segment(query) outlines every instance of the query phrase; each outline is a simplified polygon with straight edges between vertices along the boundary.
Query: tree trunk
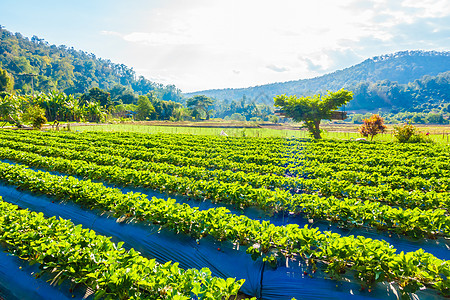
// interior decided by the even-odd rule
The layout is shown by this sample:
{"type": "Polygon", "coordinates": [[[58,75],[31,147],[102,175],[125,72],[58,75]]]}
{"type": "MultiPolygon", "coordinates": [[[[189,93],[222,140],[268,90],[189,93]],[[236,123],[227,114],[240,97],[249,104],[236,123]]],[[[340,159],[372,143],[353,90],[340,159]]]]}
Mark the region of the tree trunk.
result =
{"type": "Polygon", "coordinates": [[[320,119],[318,120],[314,120],[314,132],[313,132],[315,140],[316,139],[321,139],[320,130],[319,125],[320,127],[320,119]]]}
{"type": "Polygon", "coordinates": [[[312,134],[315,139],[321,139],[319,124],[320,126],[320,119],[318,120],[311,120],[305,121],[305,124],[308,129],[308,131],[312,134]]]}
{"type": "Polygon", "coordinates": [[[21,122],[19,121],[21,120],[16,120],[15,118],[10,115],[12,114],[8,114],[7,116],[10,121],[14,123],[17,127],[18,128],[23,128],[23,126],[21,122]]]}

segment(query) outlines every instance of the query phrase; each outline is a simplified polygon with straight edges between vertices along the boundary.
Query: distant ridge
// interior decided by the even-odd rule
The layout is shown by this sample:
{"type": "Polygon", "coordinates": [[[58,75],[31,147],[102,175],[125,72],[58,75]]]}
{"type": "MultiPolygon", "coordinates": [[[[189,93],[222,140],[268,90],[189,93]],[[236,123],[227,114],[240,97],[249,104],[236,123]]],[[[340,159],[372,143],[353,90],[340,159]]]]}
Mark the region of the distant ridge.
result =
{"type": "Polygon", "coordinates": [[[267,103],[273,103],[272,99],[275,95],[282,94],[308,95],[327,90],[337,90],[341,88],[347,88],[362,82],[374,82],[384,80],[394,81],[400,84],[406,84],[427,75],[434,76],[443,72],[450,71],[450,51],[445,51],[441,52],[416,50],[417,51],[403,51],[390,54],[382,55],[367,59],[361,63],[353,66],[314,78],[269,84],[245,88],[231,89],[218,89],[206,90],[184,94],[187,98],[194,95],[203,94],[219,100],[226,100],[239,99],[245,96],[258,102],[267,103]]]}

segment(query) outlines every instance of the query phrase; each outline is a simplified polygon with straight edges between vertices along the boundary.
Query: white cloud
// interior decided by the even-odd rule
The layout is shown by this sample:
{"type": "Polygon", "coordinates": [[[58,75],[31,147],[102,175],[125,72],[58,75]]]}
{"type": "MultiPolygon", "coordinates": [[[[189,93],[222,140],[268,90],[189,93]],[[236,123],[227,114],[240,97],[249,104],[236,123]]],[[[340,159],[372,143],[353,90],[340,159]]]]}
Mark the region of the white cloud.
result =
{"type": "MultiPolygon", "coordinates": [[[[416,23],[430,17],[444,17],[450,15],[450,0],[405,0],[396,2],[385,0],[346,0],[342,1],[326,0],[311,1],[271,0],[217,1],[193,0],[188,3],[174,0],[149,11],[146,20],[128,32],[103,31],[104,35],[119,36],[129,44],[127,50],[134,54],[126,58],[129,65],[150,70],[153,78],[173,79],[175,84],[185,91],[213,88],[240,87],[312,77],[357,63],[371,56],[402,50],[407,46],[417,49],[431,46],[422,38],[416,40],[404,32],[412,29],[416,23]],[[411,40],[406,44],[406,36],[411,40]]],[[[430,25],[430,33],[444,32],[442,26],[430,25]]]]}
{"type": "Polygon", "coordinates": [[[99,32],[103,35],[115,36],[122,37],[124,36],[121,33],[113,31],[103,30],[99,32]]]}
{"type": "Polygon", "coordinates": [[[275,72],[285,72],[289,70],[289,68],[277,66],[273,64],[270,64],[265,67],[275,72]]]}
{"type": "Polygon", "coordinates": [[[173,45],[181,45],[188,44],[193,40],[188,37],[184,35],[167,32],[134,32],[121,36],[125,41],[145,44],[146,45],[158,45],[162,46],[173,45]]]}
{"type": "Polygon", "coordinates": [[[434,18],[446,16],[450,15],[450,1],[446,0],[405,0],[401,3],[403,7],[412,8],[417,8],[417,17],[428,18],[434,18]]]}
{"type": "Polygon", "coordinates": [[[450,50],[450,0],[325,0],[305,1],[283,0],[181,0],[159,1],[79,0],[75,4],[70,1],[36,1],[23,5],[22,1],[10,1],[0,13],[0,17],[7,28],[31,36],[35,34],[55,44],[64,44],[93,53],[103,58],[132,67],[140,74],[163,83],[173,83],[185,91],[213,88],[242,87],[311,77],[355,64],[369,57],[404,50],[422,49],[450,50]]]}

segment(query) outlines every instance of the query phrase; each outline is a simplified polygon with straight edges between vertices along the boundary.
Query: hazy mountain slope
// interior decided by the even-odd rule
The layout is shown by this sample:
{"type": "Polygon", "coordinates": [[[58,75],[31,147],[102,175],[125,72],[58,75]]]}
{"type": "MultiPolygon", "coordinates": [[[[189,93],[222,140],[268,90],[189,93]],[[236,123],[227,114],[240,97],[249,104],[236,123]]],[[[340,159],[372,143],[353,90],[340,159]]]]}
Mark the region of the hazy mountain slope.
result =
{"type": "Polygon", "coordinates": [[[240,89],[230,89],[208,90],[185,94],[188,98],[193,95],[202,94],[218,99],[224,100],[239,99],[245,96],[258,102],[271,103],[274,95],[283,94],[288,94],[305,95],[327,90],[336,90],[353,86],[361,82],[374,82],[382,80],[396,81],[401,84],[405,84],[421,78],[426,75],[434,76],[442,72],[450,71],[450,52],[422,51],[406,51],[370,58],[354,66],[315,78],[280,83],[276,83],[240,89]]]}

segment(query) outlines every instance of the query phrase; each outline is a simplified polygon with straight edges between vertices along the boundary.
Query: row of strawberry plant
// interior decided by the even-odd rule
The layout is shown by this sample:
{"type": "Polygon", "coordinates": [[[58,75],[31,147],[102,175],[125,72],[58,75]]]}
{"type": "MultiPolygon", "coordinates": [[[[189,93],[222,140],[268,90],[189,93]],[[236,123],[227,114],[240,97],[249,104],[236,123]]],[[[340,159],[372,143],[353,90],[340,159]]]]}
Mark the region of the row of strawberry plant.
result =
{"type": "Polygon", "coordinates": [[[105,180],[114,184],[119,184],[123,186],[129,185],[139,187],[150,188],[171,194],[180,194],[195,198],[203,199],[206,198],[216,201],[234,204],[239,207],[246,207],[252,205],[259,205],[268,209],[275,204],[287,204],[287,201],[292,197],[288,192],[280,190],[273,191],[261,188],[254,188],[247,184],[243,184],[239,182],[233,182],[227,183],[216,180],[198,180],[190,178],[186,176],[176,176],[144,170],[138,170],[127,168],[123,168],[113,162],[107,165],[98,165],[94,163],[82,160],[78,160],[73,157],[66,158],[41,156],[37,154],[28,152],[22,152],[6,147],[0,147],[0,158],[10,160],[49,170],[80,176],[90,179],[101,180],[105,180]]]}
{"type": "MultiPolygon", "coordinates": [[[[156,188],[174,194],[187,194],[191,197],[202,199],[208,197],[221,202],[234,204],[243,207],[254,205],[274,211],[281,210],[288,210],[298,213],[302,213],[312,218],[326,219],[344,224],[348,226],[371,226],[380,229],[388,229],[399,233],[417,236],[443,234],[447,236],[450,232],[450,217],[446,216],[444,209],[429,210],[393,208],[387,205],[383,205],[377,202],[363,201],[356,199],[338,199],[334,197],[322,197],[304,194],[293,196],[282,190],[272,191],[261,189],[256,189],[238,184],[230,184],[208,181],[198,181],[161,174],[148,173],[127,169],[123,169],[113,166],[99,166],[81,161],[58,159],[47,159],[42,157],[25,155],[18,153],[14,153],[9,158],[22,161],[29,160],[33,165],[50,169],[100,180],[106,178],[109,182],[123,185],[128,184],[139,186],[156,188]]],[[[10,164],[0,164],[0,170],[6,177],[22,169],[19,165],[17,170],[11,169],[10,164]]],[[[48,178],[57,178],[50,174],[48,178]]]]}
{"type": "MultiPolygon", "coordinates": [[[[324,178],[319,181],[308,181],[289,178],[285,179],[281,177],[266,176],[270,178],[269,182],[276,183],[275,187],[280,187],[294,189],[301,189],[308,192],[320,190],[323,195],[341,197],[355,197],[362,200],[383,201],[393,205],[399,205],[412,208],[417,207],[426,209],[440,207],[447,207],[448,195],[434,192],[424,193],[417,191],[408,192],[409,186],[407,190],[400,188],[391,193],[388,190],[394,187],[399,188],[399,186],[387,185],[383,185],[377,188],[369,188],[359,187],[346,182],[342,182],[332,181],[332,184],[328,184],[328,179],[324,178]]],[[[126,160],[123,164],[124,159],[119,157],[109,158],[104,158],[100,155],[92,153],[89,157],[97,163],[108,164],[113,164],[121,166],[128,167],[132,164],[134,168],[140,169],[139,165],[139,161],[132,161],[126,160]]],[[[62,156],[70,158],[87,158],[76,151],[61,150],[62,156]],[[75,156],[70,155],[71,151],[75,156]]],[[[413,188],[417,188],[417,183],[421,184],[420,188],[428,187],[432,181],[419,180],[415,180],[413,188]]],[[[258,176],[243,176],[241,182],[247,182],[252,184],[253,179],[258,179],[258,176]]],[[[221,178],[224,178],[231,173],[218,171],[213,175],[222,174],[221,178]]],[[[404,185],[408,183],[399,177],[394,178],[397,182],[404,185]]],[[[175,174],[179,176],[192,176],[192,171],[185,175],[182,171],[175,174]]],[[[446,186],[439,182],[435,186],[442,189],[446,186]]],[[[235,174],[238,176],[231,176],[232,179],[239,178],[242,174],[235,174]]],[[[44,153],[48,155],[49,149],[44,147],[44,153]]],[[[142,169],[150,164],[142,162],[142,169]]],[[[209,179],[199,174],[202,179],[209,179]]],[[[346,172],[352,177],[354,174],[346,172]]],[[[160,173],[166,171],[159,169],[160,173]]],[[[340,178],[344,180],[349,178],[340,178]]],[[[188,170],[184,167],[184,171],[188,170]]],[[[193,177],[197,179],[200,177],[193,177]]]]}
{"type": "MultiPolygon", "coordinates": [[[[209,137],[197,137],[197,141],[188,145],[183,144],[184,135],[180,135],[175,139],[171,136],[171,142],[167,142],[167,135],[158,135],[158,140],[153,140],[151,145],[146,140],[144,135],[141,139],[126,139],[116,138],[113,134],[98,136],[89,136],[77,134],[64,133],[56,135],[47,133],[42,133],[37,136],[33,133],[18,133],[23,138],[28,136],[35,137],[43,136],[46,139],[54,139],[61,143],[74,142],[86,144],[98,143],[100,141],[103,146],[125,145],[131,148],[133,147],[141,151],[153,151],[166,152],[167,150],[181,152],[184,156],[195,157],[215,157],[219,156],[223,157],[232,153],[233,157],[226,158],[230,160],[233,159],[237,161],[245,160],[256,163],[267,163],[279,159],[280,155],[275,149],[279,150],[279,146],[275,148],[268,146],[267,139],[265,144],[262,139],[259,143],[260,147],[257,149],[237,149],[232,146],[233,142],[224,145],[211,143],[209,137]],[[67,138],[72,136],[72,140],[67,138]]],[[[248,140],[245,144],[251,147],[251,144],[248,140]]],[[[11,135],[4,135],[8,137],[11,135]]],[[[279,143],[283,142],[281,139],[279,143]]]]}
{"type": "Polygon", "coordinates": [[[154,198],[150,202],[144,195],[132,193],[124,194],[119,190],[105,187],[101,184],[77,180],[72,177],[60,177],[41,172],[35,172],[22,167],[8,165],[3,167],[1,178],[12,184],[18,185],[31,191],[40,192],[56,196],[110,212],[116,217],[120,217],[149,222],[168,228],[177,232],[183,232],[199,239],[209,234],[219,240],[229,240],[240,244],[249,246],[246,251],[255,259],[261,256],[272,263],[282,256],[301,256],[315,266],[315,262],[323,262],[331,276],[338,277],[347,270],[354,270],[356,278],[364,284],[370,285],[377,281],[396,281],[404,291],[413,291],[424,286],[435,288],[446,294],[450,293],[450,262],[441,260],[422,250],[397,254],[395,249],[386,242],[353,236],[342,237],[338,234],[329,232],[322,233],[317,230],[292,224],[285,226],[276,226],[267,221],[260,222],[247,217],[234,215],[224,208],[217,208],[201,211],[184,204],[177,204],[174,199],[166,201],[154,198]]]}
{"type": "Polygon", "coordinates": [[[70,221],[59,218],[45,218],[43,214],[20,209],[15,205],[2,201],[0,196],[0,241],[6,244],[8,251],[23,259],[28,260],[30,264],[39,263],[43,271],[38,276],[45,272],[51,274],[53,281],[60,283],[65,280],[88,287],[95,293],[96,299],[101,297],[120,299],[190,299],[194,296],[204,299],[219,299],[232,296],[237,294],[244,281],[230,278],[226,279],[212,277],[209,269],[205,268],[201,270],[192,269],[184,270],[180,269],[177,263],[158,264],[154,259],[147,259],[134,249],[126,250],[122,247],[123,243],[114,244],[106,237],[97,234],[91,230],[76,226],[70,221]]]}
{"type": "Polygon", "coordinates": [[[370,155],[349,151],[345,153],[330,151],[326,151],[314,152],[314,150],[308,149],[303,153],[296,153],[291,155],[293,160],[309,161],[319,163],[338,163],[355,164],[359,162],[369,166],[385,166],[389,167],[396,166],[416,166],[422,169],[425,169],[431,167],[437,163],[441,164],[443,168],[448,169],[448,157],[444,156],[438,156],[438,155],[430,157],[426,156],[417,156],[411,153],[409,154],[399,155],[393,152],[387,153],[382,153],[384,152],[370,154],[370,155]]]}
{"type": "MultiPolygon", "coordinates": [[[[393,154],[396,156],[405,156],[409,153],[415,156],[431,157],[436,156],[445,156],[450,157],[447,151],[449,146],[434,144],[411,144],[389,143],[381,142],[383,143],[356,143],[352,141],[334,140],[323,140],[319,141],[311,141],[308,145],[308,149],[312,151],[312,153],[336,153],[338,156],[347,153],[353,152],[359,156],[365,156],[369,157],[378,154],[376,153],[393,154]]],[[[299,140],[293,140],[289,143],[289,147],[298,150],[303,146],[299,140]]]]}
{"type": "MultiPolygon", "coordinates": [[[[143,175],[132,181],[134,185],[150,187],[160,190],[162,186],[166,187],[166,191],[172,191],[170,182],[175,182],[182,186],[186,186],[187,181],[190,186],[194,185],[193,180],[202,182],[209,181],[218,184],[229,184],[228,189],[242,193],[242,197],[238,196],[235,200],[227,193],[225,197],[209,193],[203,195],[219,201],[229,201],[247,206],[251,204],[258,205],[268,205],[259,199],[249,195],[253,193],[253,187],[269,187],[286,189],[295,192],[315,193],[320,190],[321,195],[383,202],[389,205],[399,205],[406,208],[419,208],[423,209],[448,208],[450,199],[448,193],[443,193],[416,191],[400,188],[392,190],[392,185],[381,185],[377,187],[367,187],[355,185],[350,182],[341,180],[331,180],[327,177],[316,180],[310,180],[299,178],[289,178],[273,175],[264,175],[246,174],[242,172],[235,173],[228,171],[217,170],[211,171],[204,169],[197,169],[193,167],[177,167],[170,165],[133,160],[116,156],[111,156],[93,152],[53,148],[51,144],[45,147],[21,143],[7,142],[3,141],[0,147],[10,146],[14,149],[23,150],[54,157],[61,157],[72,160],[81,160],[103,165],[107,165],[142,171],[148,171],[153,173],[143,172],[139,173],[167,178],[166,180],[157,179],[157,184],[150,184],[151,180],[145,181],[143,175]],[[247,188],[247,183],[252,186],[247,188]]],[[[7,150],[1,155],[5,159],[17,159],[14,153],[9,155],[7,150]]],[[[270,193],[258,191],[259,197],[269,197],[270,193]]],[[[22,155],[22,162],[29,163],[27,156],[22,155]]],[[[278,204],[286,209],[286,203],[278,204]]],[[[76,174],[90,177],[91,174],[76,174]]],[[[295,206],[287,208],[296,211],[295,206]]],[[[192,187],[186,187],[186,190],[193,190],[192,187]]],[[[180,188],[179,192],[183,193],[184,189],[180,188]]],[[[58,169],[62,172],[70,170],[58,169]]],[[[288,194],[282,196],[289,198],[288,194]]],[[[110,173],[109,177],[114,178],[110,173]]],[[[124,171],[123,174],[130,173],[124,171]]]]}
{"type": "MultiPolygon", "coordinates": [[[[44,146],[37,143],[33,144],[24,142],[17,142],[6,140],[0,138],[0,147],[4,147],[41,154],[46,156],[59,157],[89,161],[102,165],[114,165],[126,168],[132,168],[136,170],[147,170],[159,173],[188,177],[200,180],[219,180],[225,182],[239,182],[245,184],[249,184],[255,187],[283,188],[294,189],[300,187],[296,178],[289,178],[273,174],[261,174],[250,172],[236,171],[217,169],[211,170],[205,167],[185,166],[177,166],[172,164],[161,162],[154,162],[137,159],[132,159],[118,155],[111,155],[101,151],[97,152],[98,148],[92,147],[81,146],[74,144],[69,148],[63,147],[58,143],[48,141],[44,146]]],[[[129,153],[128,148],[121,148],[117,147],[113,152],[124,154],[129,153]]]]}
{"type": "MultiPolygon", "coordinates": [[[[228,160],[223,157],[207,158],[209,157],[192,157],[186,155],[186,151],[183,153],[173,151],[157,152],[145,152],[137,150],[129,149],[125,147],[108,147],[95,147],[96,150],[102,153],[120,155],[132,159],[137,159],[156,162],[164,162],[176,165],[193,166],[203,167],[211,169],[222,169],[236,171],[256,172],[264,174],[284,174],[284,168],[271,164],[244,163],[228,160]]],[[[70,144],[63,144],[58,141],[52,142],[52,140],[31,138],[25,139],[21,137],[7,137],[3,136],[2,140],[5,144],[7,140],[14,140],[25,142],[29,144],[41,145],[58,144],[67,148],[87,150],[93,148],[93,144],[81,144],[77,142],[70,144]]]]}
{"type": "MultiPolygon", "coordinates": [[[[398,206],[404,208],[437,209],[438,208],[447,210],[450,206],[450,194],[445,191],[434,191],[412,190],[401,188],[393,189],[391,185],[367,186],[362,186],[343,180],[326,178],[317,180],[311,180],[311,185],[310,189],[319,191],[322,196],[332,196],[340,198],[348,198],[385,203],[391,206],[398,206]]],[[[445,189],[445,185],[439,188],[445,189]]]]}
{"type": "MultiPolygon", "coordinates": [[[[378,143],[380,142],[368,143],[360,143],[352,141],[340,140],[315,140],[310,144],[309,148],[315,152],[321,151],[325,152],[330,151],[339,153],[346,152],[366,153],[370,156],[379,152],[394,153],[397,155],[409,153],[421,156],[429,156],[442,155],[450,157],[448,150],[450,148],[448,145],[432,144],[411,144],[391,142],[386,142],[378,143]]],[[[289,145],[293,146],[299,146],[299,144],[295,141],[289,145]]]]}
{"type": "Polygon", "coordinates": [[[313,173],[314,168],[321,167],[325,167],[331,171],[336,172],[345,170],[349,170],[361,172],[377,172],[384,175],[391,174],[397,170],[405,177],[412,177],[417,175],[422,171],[426,177],[431,170],[431,176],[438,176],[450,173],[450,164],[447,158],[439,159],[426,159],[419,157],[415,157],[411,156],[407,159],[403,159],[396,157],[389,158],[384,155],[373,156],[368,159],[363,159],[352,156],[352,153],[347,153],[348,156],[342,157],[333,161],[320,161],[319,155],[314,156],[310,155],[301,159],[295,158],[291,158],[287,165],[291,173],[296,174],[309,173],[313,173]],[[390,164],[383,164],[382,160],[388,160],[390,164]],[[422,163],[425,159],[426,163],[422,163]],[[379,160],[380,164],[376,164],[379,160]]]}
{"type": "Polygon", "coordinates": [[[94,137],[96,138],[103,137],[107,139],[115,140],[119,143],[128,143],[131,141],[140,141],[147,142],[149,146],[150,146],[162,140],[165,143],[172,144],[176,144],[184,146],[192,146],[201,148],[206,146],[201,144],[200,141],[205,141],[210,145],[219,147],[228,146],[234,149],[239,149],[243,150],[248,149],[257,149],[271,147],[278,147],[280,143],[284,143],[283,139],[274,137],[265,138],[243,137],[204,136],[199,135],[162,133],[154,134],[141,133],[121,132],[84,132],[83,136],[90,138],[94,137]]]}
{"type": "MultiPolygon", "coordinates": [[[[394,149],[399,145],[385,143],[373,145],[380,149],[373,151],[367,151],[373,144],[363,144],[352,142],[321,141],[304,144],[305,149],[296,154],[291,155],[287,164],[291,173],[312,178],[331,177],[338,178],[335,174],[341,171],[357,171],[359,177],[368,176],[362,173],[376,173],[383,176],[395,174],[405,177],[412,178],[417,176],[429,178],[438,177],[448,177],[450,166],[448,151],[447,147],[435,146],[433,151],[428,149],[433,146],[425,145],[419,145],[407,146],[402,146],[404,151],[400,153],[394,149]],[[414,153],[417,148],[425,150],[418,154],[414,153]]],[[[365,182],[370,182],[370,179],[365,182]]]]}
{"type": "MultiPolygon", "coordinates": [[[[176,154],[179,156],[193,158],[200,158],[212,160],[220,159],[238,163],[249,163],[257,165],[274,165],[274,166],[282,164],[280,157],[269,157],[273,152],[264,151],[264,153],[258,152],[258,153],[246,151],[245,152],[226,149],[215,149],[211,153],[211,148],[207,148],[207,151],[201,151],[197,149],[188,148],[176,149],[179,147],[172,147],[168,148],[167,146],[155,148],[147,148],[147,147],[134,144],[127,144],[126,149],[133,152],[134,155],[138,154],[140,158],[152,159],[155,156],[166,154],[169,152],[176,154]]],[[[59,138],[47,138],[43,139],[38,136],[22,137],[16,137],[8,135],[3,137],[7,139],[13,139],[33,143],[41,143],[48,141],[53,141],[54,143],[58,143],[68,148],[72,147],[75,145],[86,148],[95,147],[98,151],[105,152],[113,151],[116,147],[120,149],[124,147],[115,143],[111,143],[104,140],[88,141],[81,139],[69,141],[59,138]]]]}
{"type": "Polygon", "coordinates": [[[450,170],[441,166],[444,164],[450,164],[446,162],[437,162],[431,167],[423,169],[416,166],[401,166],[401,165],[386,167],[388,166],[370,166],[363,164],[359,161],[357,161],[350,163],[318,163],[315,161],[303,161],[301,167],[297,167],[298,169],[297,174],[301,176],[310,178],[333,177],[337,173],[343,171],[347,171],[367,173],[377,173],[384,176],[389,175],[393,175],[402,176],[406,178],[421,177],[426,179],[436,177],[450,177],[450,170]]]}
{"type": "MultiPolygon", "coordinates": [[[[427,169],[422,173],[419,164],[414,164],[409,168],[415,170],[416,175],[406,174],[395,174],[395,167],[384,167],[385,172],[381,172],[382,167],[378,166],[374,167],[367,167],[363,161],[351,157],[351,164],[338,159],[334,162],[321,162],[318,157],[311,157],[300,162],[294,162],[298,166],[287,165],[288,173],[308,178],[332,178],[340,180],[345,180],[360,185],[369,185],[373,186],[382,185],[388,185],[393,189],[401,188],[411,190],[426,190],[447,191],[450,185],[450,171],[445,169],[444,164],[450,165],[447,161],[428,163],[427,169]],[[421,175],[425,172],[425,176],[421,175]]],[[[373,158],[375,160],[384,158],[378,156],[373,158]]],[[[348,158],[353,154],[348,153],[348,158]]]]}
{"type": "MultiPolygon", "coordinates": [[[[448,162],[449,158],[448,151],[448,147],[440,146],[433,151],[429,151],[424,153],[418,153],[413,149],[407,148],[400,152],[395,150],[395,146],[385,143],[381,143],[384,149],[378,149],[375,151],[366,151],[369,149],[361,148],[371,146],[363,144],[363,146],[355,149],[348,149],[344,147],[339,147],[339,144],[326,142],[312,142],[301,146],[307,147],[307,151],[303,151],[295,152],[295,146],[292,146],[290,150],[292,153],[292,161],[313,161],[319,163],[363,163],[369,166],[387,166],[404,165],[420,167],[424,169],[432,166],[437,162],[441,163],[443,168],[448,168],[448,162]]],[[[418,147],[425,149],[429,149],[430,145],[422,145],[418,147]]]]}
{"type": "Polygon", "coordinates": [[[331,177],[319,177],[322,179],[326,178],[330,180],[332,179],[345,181],[355,185],[367,187],[368,186],[376,187],[383,186],[388,186],[391,190],[399,189],[403,189],[411,191],[417,190],[428,191],[436,191],[441,192],[450,191],[450,177],[432,177],[427,179],[420,177],[406,178],[399,175],[392,175],[384,176],[378,173],[372,173],[348,171],[335,172],[331,177]]]}

